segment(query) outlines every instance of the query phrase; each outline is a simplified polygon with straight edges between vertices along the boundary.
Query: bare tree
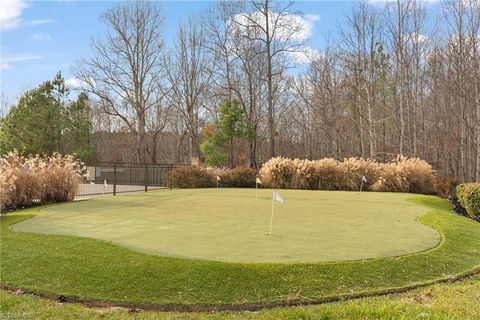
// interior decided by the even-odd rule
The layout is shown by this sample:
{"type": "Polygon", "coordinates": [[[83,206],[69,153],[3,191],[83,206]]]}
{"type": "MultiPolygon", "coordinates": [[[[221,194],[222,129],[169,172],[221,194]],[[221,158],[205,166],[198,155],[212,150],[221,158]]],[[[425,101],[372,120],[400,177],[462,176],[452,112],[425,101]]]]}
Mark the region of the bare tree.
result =
{"type": "Polygon", "coordinates": [[[360,2],[353,8],[351,17],[348,18],[347,29],[342,31],[342,39],[343,45],[342,56],[344,71],[348,74],[350,79],[345,79],[344,84],[350,88],[349,95],[355,112],[360,139],[360,154],[363,156],[367,155],[374,160],[377,155],[377,125],[385,120],[386,115],[382,107],[382,102],[389,89],[388,78],[384,76],[388,67],[388,62],[384,52],[383,37],[381,29],[382,22],[377,11],[369,6],[366,2],[360,2]],[[368,144],[368,154],[364,149],[363,130],[365,130],[368,144]]]}
{"type": "Polygon", "coordinates": [[[157,145],[148,141],[147,132],[153,130],[154,134],[158,134],[165,125],[162,119],[162,101],[165,94],[162,82],[164,73],[163,56],[163,50],[164,44],[161,32],[163,21],[159,5],[149,2],[139,1],[126,3],[113,8],[102,15],[101,20],[108,28],[104,38],[95,39],[91,41],[92,57],[81,62],[74,71],[75,76],[82,81],[84,90],[98,97],[105,113],[119,118],[136,137],[136,158],[137,162],[156,161],[155,157],[157,145]]]}
{"type": "Polygon", "coordinates": [[[261,54],[265,55],[266,65],[267,99],[267,113],[269,137],[269,153],[270,157],[275,157],[275,138],[276,134],[275,125],[275,109],[274,102],[275,98],[274,85],[275,78],[282,74],[288,66],[288,60],[285,56],[286,53],[292,53],[300,51],[304,48],[306,39],[298,36],[304,32],[303,26],[295,19],[295,16],[291,13],[293,1],[286,4],[277,2],[273,3],[269,0],[257,1],[252,0],[249,11],[239,13],[231,19],[231,23],[236,27],[236,31],[250,41],[259,43],[262,47],[261,54]]]}
{"type": "Polygon", "coordinates": [[[167,71],[167,75],[171,88],[171,94],[168,95],[170,103],[183,117],[185,127],[190,140],[190,147],[189,151],[190,157],[194,162],[198,162],[200,155],[199,145],[200,115],[204,101],[203,96],[206,92],[211,82],[212,74],[210,67],[212,63],[212,58],[205,46],[205,35],[203,26],[198,19],[190,17],[187,23],[179,25],[177,37],[168,63],[167,71]]]}

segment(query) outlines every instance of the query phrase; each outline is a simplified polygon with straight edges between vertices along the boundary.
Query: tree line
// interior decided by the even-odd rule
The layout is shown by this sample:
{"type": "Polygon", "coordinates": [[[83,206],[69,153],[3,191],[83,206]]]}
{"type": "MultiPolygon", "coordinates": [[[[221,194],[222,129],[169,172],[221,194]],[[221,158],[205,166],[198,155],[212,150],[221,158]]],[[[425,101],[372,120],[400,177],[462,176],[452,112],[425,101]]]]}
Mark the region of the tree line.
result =
{"type": "Polygon", "coordinates": [[[79,62],[74,71],[80,88],[90,99],[90,118],[96,137],[97,157],[108,158],[108,152],[98,152],[111,145],[113,136],[124,137],[123,153],[130,155],[132,161],[158,163],[167,158],[175,162],[196,162],[203,160],[231,166],[242,165],[257,168],[271,157],[280,156],[316,159],[330,157],[339,159],[355,156],[387,161],[399,155],[419,157],[431,163],[441,175],[463,181],[480,180],[480,0],[454,0],[440,2],[441,10],[433,12],[423,0],[388,1],[381,5],[364,1],[356,2],[337,33],[326,35],[328,44],[321,51],[309,48],[309,31],[304,22],[305,16],[296,11],[294,2],[244,0],[215,3],[207,10],[180,22],[171,45],[165,45],[164,18],[160,3],[139,1],[124,3],[111,8],[100,17],[108,31],[91,41],[91,56],[79,62]],[[232,117],[241,123],[237,131],[232,117]]]}

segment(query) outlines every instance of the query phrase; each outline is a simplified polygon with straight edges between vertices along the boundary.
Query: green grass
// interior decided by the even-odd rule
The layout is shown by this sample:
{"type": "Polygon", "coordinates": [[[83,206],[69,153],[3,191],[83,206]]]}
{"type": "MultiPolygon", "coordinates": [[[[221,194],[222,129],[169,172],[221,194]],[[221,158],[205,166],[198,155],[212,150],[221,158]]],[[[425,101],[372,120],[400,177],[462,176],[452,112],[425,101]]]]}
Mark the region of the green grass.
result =
{"type": "Polygon", "coordinates": [[[226,319],[313,319],[324,320],[331,319],[354,320],[364,319],[379,320],[409,320],[413,319],[424,320],[475,320],[480,318],[480,275],[464,281],[451,284],[440,284],[402,294],[362,299],[345,302],[332,303],[323,305],[303,307],[279,308],[257,312],[222,312],[210,314],[206,313],[163,313],[142,311],[133,313],[123,309],[97,309],[87,308],[77,304],[61,304],[32,296],[18,295],[0,291],[0,309],[3,317],[18,319],[22,318],[31,319],[74,319],[78,320],[103,319],[203,319],[207,320],[226,319]]]}
{"type": "Polygon", "coordinates": [[[19,231],[90,237],[125,246],[142,252],[164,256],[232,262],[286,262],[290,263],[353,260],[397,256],[429,249],[436,246],[442,239],[437,231],[417,221],[417,217],[426,213],[429,208],[405,200],[413,195],[394,193],[373,193],[283,190],[282,195],[287,200],[284,206],[277,205],[272,236],[268,236],[271,208],[271,190],[260,190],[259,199],[255,201],[255,191],[251,189],[195,189],[141,193],[123,196],[98,198],[43,208],[34,218],[15,224],[12,229],[19,231]]]}
{"type": "Polygon", "coordinates": [[[325,297],[377,291],[426,283],[470,271],[480,267],[480,224],[450,212],[449,204],[439,198],[428,196],[416,196],[413,202],[431,207],[429,212],[417,219],[421,222],[437,230],[443,238],[440,244],[433,249],[400,257],[330,263],[294,264],[259,264],[231,263],[171,258],[145,254],[119,246],[88,238],[30,233],[12,231],[9,227],[16,223],[31,218],[37,214],[38,209],[32,209],[10,214],[1,218],[1,283],[52,294],[116,302],[180,305],[223,305],[274,302],[293,300],[306,301],[325,297]]]}

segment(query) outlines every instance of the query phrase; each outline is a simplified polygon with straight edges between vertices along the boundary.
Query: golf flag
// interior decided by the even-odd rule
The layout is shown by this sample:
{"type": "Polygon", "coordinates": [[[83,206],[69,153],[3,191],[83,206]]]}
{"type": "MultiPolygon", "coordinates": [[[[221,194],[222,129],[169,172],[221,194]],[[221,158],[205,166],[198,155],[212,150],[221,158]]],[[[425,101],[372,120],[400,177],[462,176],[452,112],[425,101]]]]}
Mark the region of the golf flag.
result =
{"type": "Polygon", "coordinates": [[[216,177],[217,181],[220,181],[220,177],[217,175],[216,177]]]}
{"type": "Polygon", "coordinates": [[[278,192],[274,191],[273,190],[272,205],[272,209],[270,222],[270,226],[268,235],[271,236],[272,234],[272,228],[273,224],[274,212],[275,202],[279,202],[282,206],[284,204],[284,200],[278,192]]]}
{"type": "Polygon", "coordinates": [[[367,183],[367,179],[363,174],[361,180],[360,192],[364,191],[363,190],[363,184],[366,183],[367,183]]]}
{"type": "Polygon", "coordinates": [[[284,204],[284,200],[278,192],[274,191],[273,194],[273,200],[280,203],[282,205],[284,204]]]}
{"type": "Polygon", "coordinates": [[[256,200],[258,200],[258,184],[262,184],[262,183],[259,177],[256,177],[256,186],[255,184],[256,188],[256,200]]]}

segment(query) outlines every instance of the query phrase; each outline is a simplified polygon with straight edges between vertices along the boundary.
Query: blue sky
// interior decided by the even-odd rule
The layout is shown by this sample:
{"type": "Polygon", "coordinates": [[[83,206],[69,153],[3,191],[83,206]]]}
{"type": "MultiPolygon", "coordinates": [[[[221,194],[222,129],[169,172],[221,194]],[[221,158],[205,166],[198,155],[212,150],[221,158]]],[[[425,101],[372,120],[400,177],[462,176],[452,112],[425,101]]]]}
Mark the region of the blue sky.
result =
{"type": "MultiPolygon", "coordinates": [[[[46,80],[52,79],[57,71],[61,71],[65,79],[71,78],[71,67],[79,60],[90,55],[89,42],[92,36],[102,34],[104,27],[99,20],[101,13],[113,6],[118,5],[118,1],[36,1],[2,0],[0,4],[0,18],[2,23],[1,38],[1,93],[9,103],[15,102],[21,92],[34,87],[46,80]]],[[[295,3],[295,8],[307,15],[313,15],[320,19],[314,19],[310,46],[318,49],[322,48],[326,33],[331,32],[336,32],[337,27],[348,13],[353,1],[305,1],[295,3]]],[[[164,32],[167,42],[171,40],[175,33],[179,20],[185,19],[188,15],[198,13],[215,3],[212,1],[160,1],[165,17],[165,28],[164,32]]]]}

